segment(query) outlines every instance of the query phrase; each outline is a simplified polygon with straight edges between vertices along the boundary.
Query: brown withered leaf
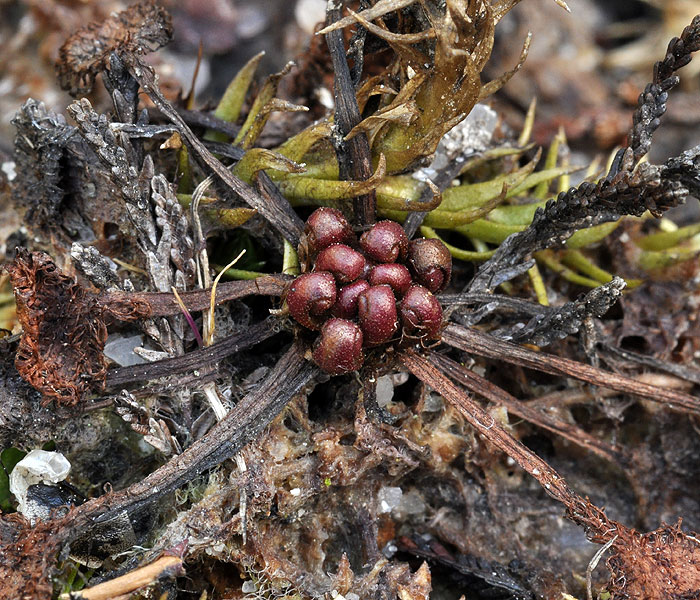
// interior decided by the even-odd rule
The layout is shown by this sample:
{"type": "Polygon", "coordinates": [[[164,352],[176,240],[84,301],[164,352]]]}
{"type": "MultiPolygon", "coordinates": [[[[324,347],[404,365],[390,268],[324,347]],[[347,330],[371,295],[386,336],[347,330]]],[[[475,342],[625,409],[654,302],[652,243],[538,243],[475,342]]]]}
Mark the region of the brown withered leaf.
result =
{"type": "Polygon", "coordinates": [[[0,554],[0,578],[3,596],[7,598],[49,598],[52,594],[52,583],[50,577],[54,572],[55,556],[60,547],[63,534],[62,527],[63,519],[54,519],[38,522],[34,527],[19,513],[0,516],[0,546],[3,550],[0,554]]]}
{"type": "Polygon", "coordinates": [[[21,376],[44,395],[44,403],[54,399],[63,405],[75,405],[87,390],[103,384],[106,372],[106,365],[103,350],[107,335],[107,330],[97,298],[72,279],[61,272],[48,255],[40,252],[31,253],[25,249],[19,249],[13,262],[6,266],[14,289],[18,318],[24,330],[14,362],[21,376]]]}
{"type": "Polygon", "coordinates": [[[92,23],[81,29],[67,39],[60,49],[56,68],[61,88],[68,90],[73,96],[90,92],[97,74],[108,68],[110,55],[114,52],[121,56],[128,54],[135,54],[139,55],[154,51],[168,43],[172,37],[171,17],[167,11],[150,0],[134,4],[125,10],[114,15],[101,22],[92,23]]]}
{"type": "Polygon", "coordinates": [[[656,530],[645,534],[619,527],[613,553],[607,564],[611,572],[611,578],[609,586],[613,598],[634,600],[653,599],[688,599],[700,597],[700,543],[693,532],[686,534],[681,530],[680,521],[673,526],[663,525],[656,530]]]}

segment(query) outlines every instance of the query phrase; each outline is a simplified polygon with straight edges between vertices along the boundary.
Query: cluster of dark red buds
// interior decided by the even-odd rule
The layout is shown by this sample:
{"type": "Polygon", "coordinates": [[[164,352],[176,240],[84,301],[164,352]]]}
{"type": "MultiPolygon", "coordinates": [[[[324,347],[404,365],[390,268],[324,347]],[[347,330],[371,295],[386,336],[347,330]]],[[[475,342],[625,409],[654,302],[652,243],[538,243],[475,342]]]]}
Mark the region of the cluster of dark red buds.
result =
{"type": "Polygon", "coordinates": [[[299,250],[304,272],[293,281],[286,296],[289,313],[302,327],[321,332],[313,346],[313,360],[326,372],[333,375],[348,373],[359,369],[365,361],[364,350],[390,344],[417,343],[439,339],[443,318],[441,306],[434,294],[443,290],[450,281],[452,263],[450,253],[443,243],[435,239],[417,239],[409,242],[401,225],[392,221],[382,221],[375,224],[358,239],[342,213],[334,208],[318,208],[308,218],[299,250]]]}

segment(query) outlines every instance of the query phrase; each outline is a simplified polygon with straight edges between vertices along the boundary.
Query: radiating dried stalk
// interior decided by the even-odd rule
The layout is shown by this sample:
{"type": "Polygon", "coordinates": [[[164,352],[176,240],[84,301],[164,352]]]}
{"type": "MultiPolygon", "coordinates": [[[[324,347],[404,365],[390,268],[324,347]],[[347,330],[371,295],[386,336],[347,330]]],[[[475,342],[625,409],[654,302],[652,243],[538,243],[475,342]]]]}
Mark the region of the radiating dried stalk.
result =
{"type": "Polygon", "coordinates": [[[525,347],[494,338],[477,330],[449,324],[443,331],[442,340],[449,345],[467,352],[555,375],[562,375],[611,389],[644,397],[657,402],[663,402],[680,411],[700,414],[700,401],[691,395],[676,391],[649,385],[578,362],[541,352],[536,352],[525,347]]]}

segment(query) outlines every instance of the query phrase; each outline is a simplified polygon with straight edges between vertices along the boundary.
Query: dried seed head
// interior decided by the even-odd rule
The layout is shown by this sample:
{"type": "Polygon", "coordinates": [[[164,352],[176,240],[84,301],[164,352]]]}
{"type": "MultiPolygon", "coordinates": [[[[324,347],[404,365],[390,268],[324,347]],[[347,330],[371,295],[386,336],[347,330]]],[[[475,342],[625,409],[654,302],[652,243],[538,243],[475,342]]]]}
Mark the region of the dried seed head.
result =
{"type": "Polygon", "coordinates": [[[343,287],[338,291],[336,303],[332,310],[332,314],[336,317],[347,319],[354,319],[357,315],[357,308],[358,298],[361,293],[370,287],[370,284],[363,278],[343,287]]]}
{"type": "Polygon", "coordinates": [[[326,272],[305,273],[296,278],[292,283],[287,294],[286,299],[291,316],[305,327],[312,329],[319,329],[322,321],[322,316],[332,308],[335,303],[337,294],[336,286],[333,274],[326,272]]]}
{"type": "Polygon", "coordinates": [[[420,285],[412,285],[400,303],[400,312],[402,324],[405,332],[410,335],[417,332],[420,337],[426,336],[431,339],[439,339],[442,322],[442,308],[437,298],[426,288],[420,285]]]}
{"type": "Polygon", "coordinates": [[[371,287],[360,294],[358,300],[358,319],[364,335],[365,346],[374,346],[387,342],[396,332],[398,328],[397,314],[395,297],[390,286],[385,285],[371,287]]]}
{"type": "Polygon", "coordinates": [[[370,229],[363,234],[360,239],[360,245],[362,249],[369,258],[381,263],[393,263],[400,259],[405,259],[408,245],[408,239],[401,225],[393,221],[384,220],[377,223],[370,229]]]}
{"type": "Polygon", "coordinates": [[[327,207],[321,207],[313,212],[306,221],[305,232],[307,238],[307,242],[312,252],[318,252],[334,244],[352,242],[355,238],[353,231],[348,222],[340,211],[336,209],[327,207]]]}
{"type": "Polygon", "coordinates": [[[372,286],[376,286],[386,284],[390,286],[398,298],[402,297],[408,290],[412,282],[412,278],[408,268],[403,265],[395,263],[388,263],[386,264],[380,264],[373,267],[370,273],[369,282],[372,286]]]}
{"type": "Polygon", "coordinates": [[[344,244],[335,244],[326,248],[319,253],[313,270],[320,271],[327,271],[333,274],[339,283],[349,283],[356,280],[362,276],[366,265],[366,261],[363,255],[344,244]]]}
{"type": "Polygon", "coordinates": [[[434,293],[440,292],[446,288],[450,280],[452,268],[452,260],[448,249],[440,240],[421,238],[410,242],[408,249],[408,264],[416,282],[424,286],[434,293]]]}
{"type": "Polygon", "coordinates": [[[364,360],[362,348],[363,344],[363,333],[357,324],[349,320],[338,318],[332,318],[325,322],[321,329],[321,333],[315,344],[312,356],[317,365],[331,375],[338,375],[351,372],[360,368],[364,360]]]}

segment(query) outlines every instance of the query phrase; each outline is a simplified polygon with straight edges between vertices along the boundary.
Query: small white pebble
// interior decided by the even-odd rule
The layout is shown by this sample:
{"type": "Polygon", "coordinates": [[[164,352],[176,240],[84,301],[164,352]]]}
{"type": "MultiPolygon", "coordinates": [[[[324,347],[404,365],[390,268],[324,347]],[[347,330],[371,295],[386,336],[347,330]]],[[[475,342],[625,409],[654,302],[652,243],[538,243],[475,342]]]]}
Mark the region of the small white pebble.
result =
{"type": "Polygon", "coordinates": [[[293,496],[297,497],[300,496],[301,492],[300,488],[294,488],[290,490],[290,494],[293,496]]]}

